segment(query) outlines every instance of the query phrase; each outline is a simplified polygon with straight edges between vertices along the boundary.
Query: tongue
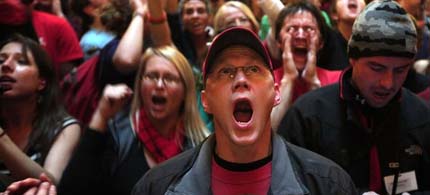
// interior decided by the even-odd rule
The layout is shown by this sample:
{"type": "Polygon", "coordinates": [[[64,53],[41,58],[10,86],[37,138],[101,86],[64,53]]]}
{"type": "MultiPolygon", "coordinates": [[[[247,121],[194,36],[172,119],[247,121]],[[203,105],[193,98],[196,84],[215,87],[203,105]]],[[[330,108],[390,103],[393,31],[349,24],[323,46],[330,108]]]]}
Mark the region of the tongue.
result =
{"type": "Polygon", "coordinates": [[[251,119],[252,115],[252,112],[248,110],[249,111],[243,110],[239,111],[235,111],[234,114],[235,120],[239,122],[247,122],[251,119]]]}

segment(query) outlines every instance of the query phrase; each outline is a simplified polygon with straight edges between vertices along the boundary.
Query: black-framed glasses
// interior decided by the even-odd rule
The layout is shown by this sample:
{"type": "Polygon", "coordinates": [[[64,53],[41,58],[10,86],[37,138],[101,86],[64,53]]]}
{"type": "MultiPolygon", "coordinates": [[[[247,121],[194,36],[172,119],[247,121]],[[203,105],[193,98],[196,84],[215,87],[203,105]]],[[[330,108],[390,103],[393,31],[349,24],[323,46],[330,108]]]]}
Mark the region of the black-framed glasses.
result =
{"type": "Polygon", "coordinates": [[[215,76],[219,79],[234,79],[236,76],[239,70],[241,70],[246,77],[251,78],[262,76],[263,76],[266,74],[267,70],[265,70],[265,68],[255,65],[249,65],[247,66],[242,66],[238,67],[228,66],[220,68],[214,72],[215,76]]]}

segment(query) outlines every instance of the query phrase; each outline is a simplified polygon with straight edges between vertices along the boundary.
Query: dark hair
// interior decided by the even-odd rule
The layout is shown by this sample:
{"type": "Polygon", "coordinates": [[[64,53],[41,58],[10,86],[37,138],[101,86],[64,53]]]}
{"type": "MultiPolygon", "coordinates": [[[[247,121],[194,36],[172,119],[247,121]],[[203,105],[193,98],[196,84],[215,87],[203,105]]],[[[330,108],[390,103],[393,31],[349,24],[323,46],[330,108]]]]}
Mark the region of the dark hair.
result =
{"type": "Polygon", "coordinates": [[[90,5],[90,1],[88,0],[71,0],[70,3],[70,8],[73,14],[81,19],[81,25],[82,33],[83,33],[89,30],[90,27],[94,20],[92,16],[89,15],[84,12],[84,8],[89,5],[90,5]]]}
{"type": "Polygon", "coordinates": [[[48,54],[38,43],[22,35],[14,34],[6,41],[0,44],[0,48],[2,48],[7,44],[13,42],[18,43],[22,45],[22,53],[24,54],[24,58],[28,58],[27,52],[31,52],[39,72],[39,76],[45,80],[45,88],[40,92],[36,109],[36,116],[33,121],[33,128],[29,140],[28,147],[41,152],[43,162],[55,138],[55,131],[61,127],[64,119],[68,116],[60,99],[60,95],[58,83],[55,74],[52,63],[48,54]]]}
{"type": "MultiPolygon", "coordinates": [[[[181,17],[183,13],[184,5],[188,2],[192,0],[180,0],[179,5],[179,12],[181,17]]],[[[209,14],[211,14],[211,6],[210,8],[208,0],[199,0],[205,4],[206,12],[209,14]]]]}
{"type": "Polygon", "coordinates": [[[326,42],[328,28],[322,15],[321,16],[321,11],[311,3],[307,1],[299,1],[292,3],[282,9],[278,16],[276,20],[275,27],[275,36],[276,40],[279,40],[279,34],[284,24],[284,21],[286,17],[297,13],[301,11],[306,11],[312,14],[315,19],[316,19],[319,30],[323,41],[326,42]]]}
{"type": "Polygon", "coordinates": [[[101,21],[108,31],[114,32],[116,35],[121,36],[126,30],[131,20],[132,12],[129,1],[127,0],[112,0],[111,3],[104,7],[103,8],[101,16],[101,21]]]}

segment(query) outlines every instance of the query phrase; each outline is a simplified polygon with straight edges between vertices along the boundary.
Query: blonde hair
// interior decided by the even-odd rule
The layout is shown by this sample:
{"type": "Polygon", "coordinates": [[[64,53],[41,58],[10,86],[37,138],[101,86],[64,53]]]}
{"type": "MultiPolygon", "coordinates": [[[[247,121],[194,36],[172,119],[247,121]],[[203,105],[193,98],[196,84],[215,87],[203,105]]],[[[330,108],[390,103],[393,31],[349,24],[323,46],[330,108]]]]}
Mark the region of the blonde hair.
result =
{"type": "Polygon", "coordinates": [[[184,125],[185,135],[190,139],[193,146],[195,146],[204,140],[209,135],[208,131],[200,117],[197,107],[196,92],[194,77],[191,66],[181,52],[171,46],[163,46],[159,47],[146,49],[141,61],[135,81],[134,88],[136,92],[133,97],[131,112],[133,114],[137,112],[143,105],[143,98],[139,92],[141,88],[142,84],[141,80],[144,73],[146,65],[149,59],[154,56],[159,56],[171,62],[175,66],[179,73],[185,90],[185,97],[180,110],[184,125]]]}
{"type": "Polygon", "coordinates": [[[236,8],[242,12],[250,21],[253,27],[253,32],[258,33],[260,27],[259,24],[250,8],[245,4],[239,1],[229,1],[222,4],[219,8],[214,17],[214,29],[216,33],[220,33],[223,30],[225,30],[226,26],[221,26],[225,24],[223,22],[225,18],[225,14],[226,8],[231,7],[236,8]]]}

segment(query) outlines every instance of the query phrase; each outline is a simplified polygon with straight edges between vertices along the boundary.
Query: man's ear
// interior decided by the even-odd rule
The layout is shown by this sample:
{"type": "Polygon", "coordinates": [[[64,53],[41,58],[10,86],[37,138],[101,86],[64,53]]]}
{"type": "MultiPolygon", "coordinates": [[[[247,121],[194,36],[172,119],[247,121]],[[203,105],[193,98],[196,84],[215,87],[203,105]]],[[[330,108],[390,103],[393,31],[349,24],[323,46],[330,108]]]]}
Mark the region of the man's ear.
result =
{"type": "Polygon", "coordinates": [[[206,95],[207,95],[204,89],[203,91],[202,89],[201,94],[201,99],[202,105],[204,109],[205,112],[209,114],[212,114],[210,107],[208,104],[206,95]]]}
{"type": "Polygon", "coordinates": [[[357,61],[358,60],[354,59],[349,58],[349,62],[350,66],[354,66],[357,61]]]}
{"type": "Polygon", "coordinates": [[[274,87],[275,94],[273,107],[278,106],[276,105],[280,104],[281,98],[279,87],[280,86],[276,83],[275,82],[274,87]]]}

